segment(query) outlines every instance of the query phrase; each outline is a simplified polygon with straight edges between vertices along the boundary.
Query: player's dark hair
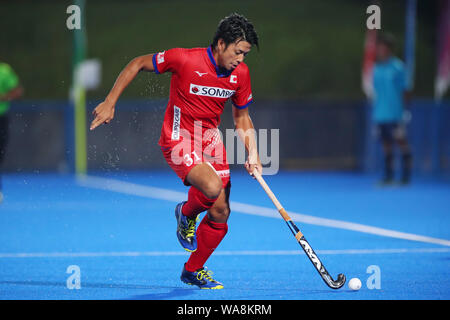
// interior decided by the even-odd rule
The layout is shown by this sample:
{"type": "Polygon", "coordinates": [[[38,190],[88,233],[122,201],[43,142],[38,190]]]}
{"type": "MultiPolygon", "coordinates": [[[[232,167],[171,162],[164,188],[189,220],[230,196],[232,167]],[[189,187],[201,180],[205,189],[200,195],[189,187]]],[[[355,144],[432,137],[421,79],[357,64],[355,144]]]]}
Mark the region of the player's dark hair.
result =
{"type": "Polygon", "coordinates": [[[377,35],[377,42],[383,44],[389,48],[392,52],[394,50],[396,42],[395,36],[390,33],[382,33],[377,35]]]}
{"type": "Polygon", "coordinates": [[[237,13],[233,13],[220,21],[213,39],[212,46],[213,48],[217,46],[219,39],[223,39],[227,48],[229,44],[244,40],[248,42],[253,46],[254,44],[259,50],[258,38],[257,34],[252,23],[245,18],[244,16],[237,13]]]}

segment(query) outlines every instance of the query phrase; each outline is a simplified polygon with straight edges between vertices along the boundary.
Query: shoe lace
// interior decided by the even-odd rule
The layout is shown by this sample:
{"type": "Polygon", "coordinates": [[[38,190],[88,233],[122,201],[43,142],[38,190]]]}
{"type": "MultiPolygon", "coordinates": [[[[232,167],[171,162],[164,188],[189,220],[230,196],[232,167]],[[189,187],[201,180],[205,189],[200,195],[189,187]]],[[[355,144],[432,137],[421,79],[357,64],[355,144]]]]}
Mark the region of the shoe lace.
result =
{"type": "Polygon", "coordinates": [[[188,227],[186,228],[185,235],[187,237],[193,237],[195,233],[196,222],[197,222],[198,217],[194,219],[188,219],[188,227]]]}
{"type": "Polygon", "coordinates": [[[208,271],[204,269],[197,273],[197,278],[198,280],[202,280],[203,278],[210,281],[215,281],[212,277],[213,272],[209,270],[208,271]]]}

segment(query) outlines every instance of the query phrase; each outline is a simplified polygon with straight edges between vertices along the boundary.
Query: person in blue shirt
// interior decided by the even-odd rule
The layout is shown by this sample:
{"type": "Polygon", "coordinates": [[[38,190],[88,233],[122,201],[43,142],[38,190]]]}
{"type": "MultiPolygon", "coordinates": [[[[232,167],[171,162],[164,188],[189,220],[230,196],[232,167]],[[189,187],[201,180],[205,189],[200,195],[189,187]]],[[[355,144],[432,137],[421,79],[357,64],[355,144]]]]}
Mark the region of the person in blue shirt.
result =
{"type": "Polygon", "coordinates": [[[382,184],[389,184],[394,182],[394,154],[393,149],[395,144],[400,148],[402,159],[402,168],[401,183],[406,184],[410,182],[411,174],[412,157],[406,133],[404,117],[406,104],[409,99],[410,93],[407,88],[407,82],[405,68],[403,62],[393,54],[395,40],[393,36],[389,34],[380,34],[377,38],[376,54],[377,60],[373,70],[373,87],[374,91],[373,100],[373,117],[382,144],[384,156],[384,173],[382,184]]]}

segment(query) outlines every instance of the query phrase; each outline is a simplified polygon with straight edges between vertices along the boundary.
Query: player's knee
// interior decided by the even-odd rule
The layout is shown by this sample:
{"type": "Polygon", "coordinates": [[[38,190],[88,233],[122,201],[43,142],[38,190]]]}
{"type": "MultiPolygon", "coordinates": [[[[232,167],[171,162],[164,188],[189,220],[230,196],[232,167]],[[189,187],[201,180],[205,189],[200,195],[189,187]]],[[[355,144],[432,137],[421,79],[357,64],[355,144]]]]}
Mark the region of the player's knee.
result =
{"type": "Polygon", "coordinates": [[[408,142],[406,139],[399,139],[397,142],[397,143],[399,146],[402,153],[408,153],[410,150],[408,142]]]}
{"type": "Polygon", "coordinates": [[[221,216],[228,218],[228,217],[230,214],[230,209],[227,203],[222,205],[218,206],[217,211],[217,213],[221,216]]]}
{"type": "Polygon", "coordinates": [[[214,199],[218,198],[221,192],[222,188],[222,182],[220,178],[216,179],[209,179],[205,186],[203,192],[206,197],[210,199],[214,199]]]}
{"type": "Polygon", "coordinates": [[[223,223],[227,222],[229,216],[231,211],[227,203],[219,204],[218,206],[217,202],[209,211],[209,214],[212,220],[216,222],[220,222],[223,223]]]}

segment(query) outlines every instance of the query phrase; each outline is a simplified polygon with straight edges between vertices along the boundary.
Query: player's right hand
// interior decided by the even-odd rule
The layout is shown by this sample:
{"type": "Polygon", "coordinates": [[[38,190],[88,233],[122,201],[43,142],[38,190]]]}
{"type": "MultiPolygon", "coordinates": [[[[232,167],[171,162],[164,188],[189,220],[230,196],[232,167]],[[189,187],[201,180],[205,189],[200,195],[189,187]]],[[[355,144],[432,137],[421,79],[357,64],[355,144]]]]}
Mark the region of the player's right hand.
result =
{"type": "Polygon", "coordinates": [[[92,113],[95,117],[91,124],[90,128],[91,132],[93,130],[100,125],[104,123],[108,124],[113,118],[114,116],[114,109],[115,109],[114,105],[105,100],[105,101],[101,103],[94,109],[92,113]]]}
{"type": "Polygon", "coordinates": [[[245,162],[244,166],[250,175],[251,176],[254,178],[255,178],[253,174],[253,173],[255,170],[259,172],[259,174],[262,174],[262,165],[258,157],[256,161],[254,160],[252,161],[250,157],[249,157],[247,161],[245,162]]]}

